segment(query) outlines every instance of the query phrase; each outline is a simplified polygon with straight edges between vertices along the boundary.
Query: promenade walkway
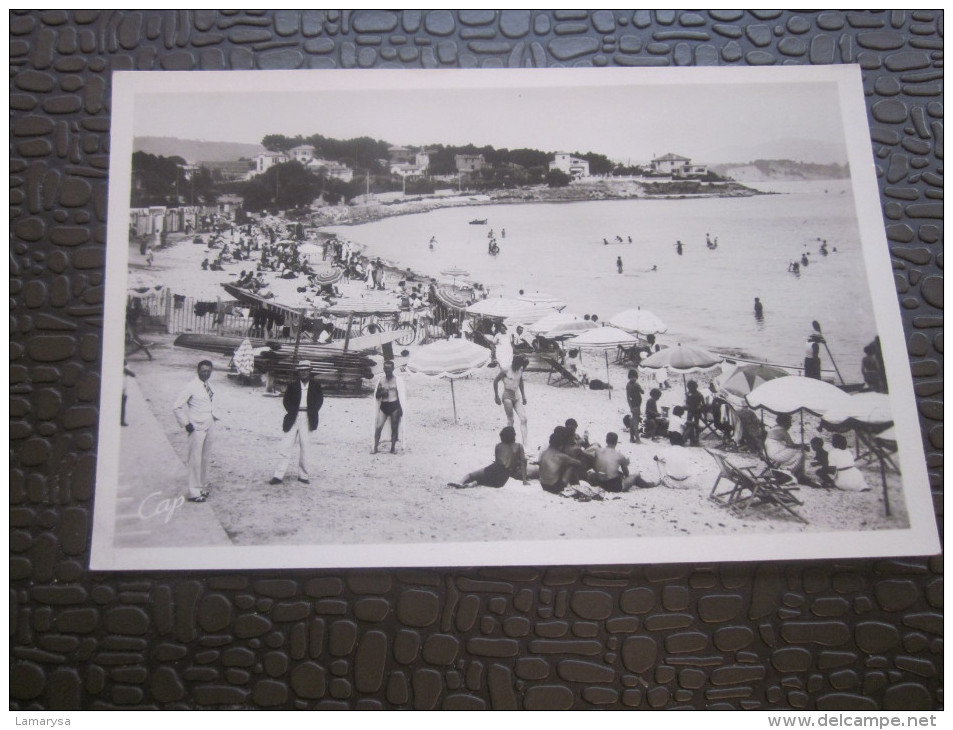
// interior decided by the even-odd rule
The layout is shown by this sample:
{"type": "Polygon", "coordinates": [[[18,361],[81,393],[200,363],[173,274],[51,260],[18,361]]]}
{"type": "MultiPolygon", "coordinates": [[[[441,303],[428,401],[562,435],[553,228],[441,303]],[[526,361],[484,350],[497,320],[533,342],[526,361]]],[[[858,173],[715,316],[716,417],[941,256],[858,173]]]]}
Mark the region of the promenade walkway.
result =
{"type": "Polygon", "coordinates": [[[115,546],[120,548],[229,546],[231,541],[213,511],[214,494],[206,503],[189,503],[185,498],[187,479],[186,469],[151,410],[135,380],[130,378],[127,387],[126,421],[130,425],[121,429],[121,441],[126,447],[121,449],[118,489],[116,499],[115,546]]]}

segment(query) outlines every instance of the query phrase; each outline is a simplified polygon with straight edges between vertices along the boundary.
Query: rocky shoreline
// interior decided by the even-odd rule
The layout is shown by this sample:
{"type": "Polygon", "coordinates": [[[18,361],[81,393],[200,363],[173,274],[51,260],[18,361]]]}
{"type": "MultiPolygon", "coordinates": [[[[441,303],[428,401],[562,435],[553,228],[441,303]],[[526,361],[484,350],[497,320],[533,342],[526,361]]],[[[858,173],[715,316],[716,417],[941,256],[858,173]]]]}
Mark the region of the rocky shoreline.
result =
{"type": "Polygon", "coordinates": [[[578,183],[562,188],[551,188],[542,185],[522,188],[495,190],[490,192],[448,196],[424,195],[359,205],[341,206],[312,212],[311,223],[316,226],[339,225],[358,225],[400,215],[411,215],[444,208],[508,204],[553,203],[612,200],[653,199],[666,198],[673,199],[707,197],[746,197],[767,194],[736,183],[703,183],[695,181],[665,182],[645,182],[600,180],[593,182],[578,183]]]}

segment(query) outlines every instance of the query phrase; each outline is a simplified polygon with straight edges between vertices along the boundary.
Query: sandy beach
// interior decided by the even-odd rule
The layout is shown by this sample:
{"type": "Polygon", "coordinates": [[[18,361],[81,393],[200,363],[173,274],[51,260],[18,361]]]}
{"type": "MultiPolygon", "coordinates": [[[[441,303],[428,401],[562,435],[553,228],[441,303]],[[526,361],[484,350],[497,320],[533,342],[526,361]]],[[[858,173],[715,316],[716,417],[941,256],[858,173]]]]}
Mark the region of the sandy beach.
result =
{"type": "MultiPolygon", "coordinates": [[[[264,545],[453,542],[812,533],[899,528],[908,524],[899,477],[891,474],[888,480],[892,517],[885,517],[879,469],[863,467],[871,491],[858,493],[801,487],[799,512],[806,525],[773,508],[751,510],[743,519],[707,499],[719,472],[715,460],[701,447],[673,447],[661,442],[629,444],[624,430],[626,366],[611,363],[607,377],[601,353],[585,362],[596,376],[614,385],[612,392],[551,385],[547,372],[526,374],[529,427],[528,452],[533,458],[554,427],[574,417],[595,442],[603,443],[608,430],[621,434],[619,448],[648,479],[659,479],[658,458],[675,448],[692,475],[680,484],[611,495],[583,484],[580,498],[547,494],[535,480],[526,485],[511,479],[504,488],[454,489],[446,485],[491,462],[499,430],[506,423],[502,407],[494,405],[492,383],[496,370],[488,367],[455,382],[456,421],[448,381],[404,374],[409,394],[405,409],[404,437],[397,454],[371,454],[373,398],[327,398],[311,443],[311,485],[299,484],[292,469],[282,485],[268,485],[282,433],[282,399],[267,395],[263,386],[245,386],[226,377],[230,358],[172,346],[173,335],[148,333],[153,360],[140,351],[128,359],[135,376],[132,386],[143,398],[130,398],[129,426],[121,430],[120,450],[137,450],[150,433],[162,433],[181,462],[186,460],[186,436],[171,414],[173,400],[203,358],[212,359],[216,369],[212,377],[221,422],[211,464],[211,496],[204,505],[181,504],[152,544],[181,545],[183,539],[202,541],[202,530],[179,531],[189,510],[200,510],[236,546],[264,545]]],[[[177,290],[206,298],[222,297],[220,283],[234,278],[245,262],[227,263],[225,272],[202,271],[199,264],[209,252],[183,237],[172,237],[170,247],[157,251],[154,266],[147,267],[137,248],[130,247],[130,286],[146,287],[174,281],[177,290]]],[[[141,468],[135,478],[149,483],[142,488],[151,495],[156,489],[173,500],[186,486],[141,468]]],[[[671,376],[671,386],[660,403],[673,406],[683,401],[682,379],[671,376]]],[[[295,282],[278,280],[273,286],[277,298],[293,295],[295,282]]],[[[732,453],[727,458],[739,465],[757,463],[752,454],[732,453]]],[[[360,296],[364,283],[347,282],[348,291],[360,296]]],[[[718,371],[696,377],[703,387],[718,371]]],[[[701,445],[716,449],[720,442],[709,437],[701,445]]],[[[630,562],[638,556],[619,555],[621,562],[630,562]]],[[[643,386],[648,393],[648,375],[643,375],[643,386]]]]}

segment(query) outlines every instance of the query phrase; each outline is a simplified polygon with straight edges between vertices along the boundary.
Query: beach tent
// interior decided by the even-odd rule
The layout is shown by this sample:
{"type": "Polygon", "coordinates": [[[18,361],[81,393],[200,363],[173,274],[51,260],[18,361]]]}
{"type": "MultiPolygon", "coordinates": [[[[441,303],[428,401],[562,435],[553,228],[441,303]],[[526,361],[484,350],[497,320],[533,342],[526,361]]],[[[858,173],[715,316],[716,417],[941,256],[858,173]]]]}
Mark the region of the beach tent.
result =
{"type": "Polygon", "coordinates": [[[440,340],[420,347],[412,352],[406,364],[407,371],[411,373],[450,380],[455,424],[457,420],[457,414],[453,381],[457,378],[465,377],[477,370],[486,366],[493,358],[490,350],[465,339],[440,340]]]}
{"type": "Polygon", "coordinates": [[[639,308],[621,311],[609,319],[609,324],[629,332],[644,335],[653,335],[665,333],[668,329],[666,324],[650,311],[639,308]]]}

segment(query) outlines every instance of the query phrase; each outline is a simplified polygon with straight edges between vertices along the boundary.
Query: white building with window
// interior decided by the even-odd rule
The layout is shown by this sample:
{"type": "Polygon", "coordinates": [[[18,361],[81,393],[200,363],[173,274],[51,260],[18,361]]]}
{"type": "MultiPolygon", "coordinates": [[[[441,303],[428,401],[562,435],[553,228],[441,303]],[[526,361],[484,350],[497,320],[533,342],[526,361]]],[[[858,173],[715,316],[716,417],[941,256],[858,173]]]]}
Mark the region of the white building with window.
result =
{"type": "Polygon", "coordinates": [[[255,172],[259,174],[263,173],[270,168],[276,165],[290,161],[290,158],[287,154],[279,152],[266,152],[260,154],[255,157],[255,172]]]}
{"type": "Polygon", "coordinates": [[[568,153],[562,152],[556,153],[554,161],[549,163],[549,170],[552,171],[558,170],[567,174],[574,178],[589,177],[590,173],[589,161],[574,157],[568,153]]]}
{"type": "Polygon", "coordinates": [[[290,150],[291,158],[303,164],[306,164],[314,158],[315,148],[311,145],[305,144],[294,147],[290,150]]]}
{"type": "Polygon", "coordinates": [[[659,157],[655,158],[651,161],[651,168],[653,173],[661,175],[669,175],[675,178],[681,178],[704,177],[708,172],[707,166],[701,165],[693,165],[690,158],[668,153],[659,157]]]}

